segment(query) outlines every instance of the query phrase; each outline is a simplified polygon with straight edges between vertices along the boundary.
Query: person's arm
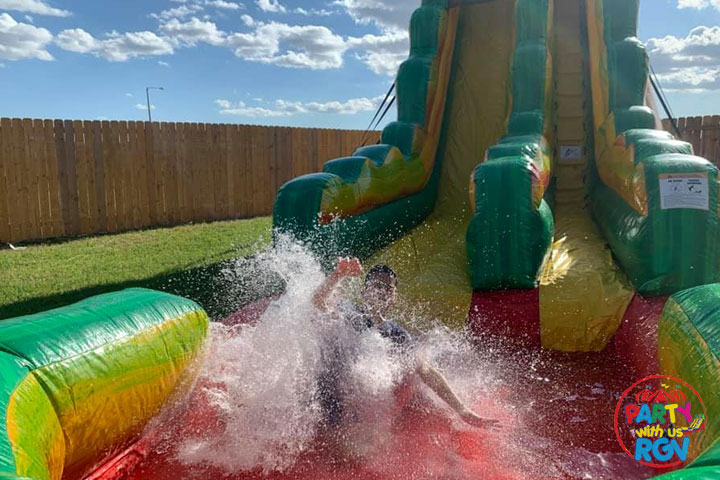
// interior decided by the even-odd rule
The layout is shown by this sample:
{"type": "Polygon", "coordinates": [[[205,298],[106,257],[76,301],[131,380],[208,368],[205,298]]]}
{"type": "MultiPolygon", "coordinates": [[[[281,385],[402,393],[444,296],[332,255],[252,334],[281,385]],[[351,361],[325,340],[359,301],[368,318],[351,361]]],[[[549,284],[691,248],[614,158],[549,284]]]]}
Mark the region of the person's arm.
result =
{"type": "Polygon", "coordinates": [[[424,383],[442,400],[455,411],[459,414],[462,419],[467,423],[474,426],[487,428],[496,426],[498,422],[494,420],[484,419],[465,406],[452,389],[441,372],[429,365],[423,358],[418,359],[417,373],[424,383]]]}
{"type": "Polygon", "coordinates": [[[321,286],[317,289],[313,295],[312,302],[315,307],[321,310],[328,310],[327,301],[336,287],[342,279],[351,276],[358,276],[363,274],[363,268],[359,260],[355,258],[339,258],[334,270],[326,279],[321,286]]]}

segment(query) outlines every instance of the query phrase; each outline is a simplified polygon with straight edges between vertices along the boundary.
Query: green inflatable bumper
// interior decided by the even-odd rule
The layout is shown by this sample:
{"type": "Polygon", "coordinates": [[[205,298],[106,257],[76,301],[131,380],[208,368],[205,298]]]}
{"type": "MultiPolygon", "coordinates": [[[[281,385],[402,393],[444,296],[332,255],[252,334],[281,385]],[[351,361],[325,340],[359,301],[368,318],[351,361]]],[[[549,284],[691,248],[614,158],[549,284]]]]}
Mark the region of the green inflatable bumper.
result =
{"type": "Polygon", "coordinates": [[[516,4],[516,39],[512,63],[512,109],[507,120],[505,134],[496,145],[489,148],[482,163],[476,167],[472,179],[473,189],[474,215],[466,233],[466,246],[472,287],[476,290],[515,289],[531,289],[537,286],[543,265],[550,252],[554,230],[554,220],[550,206],[543,198],[548,193],[552,176],[552,163],[551,126],[553,119],[553,73],[551,53],[552,5],[546,0],[519,0],[516,4]]]}
{"type": "Polygon", "coordinates": [[[700,480],[720,478],[720,398],[717,393],[720,389],[720,283],[688,289],[671,296],[665,307],[659,323],[658,344],[658,353],[660,368],[662,374],[683,379],[697,390],[704,402],[708,413],[707,423],[704,431],[698,432],[691,442],[688,458],[695,458],[686,468],[660,477],[664,480],[700,480]]]}
{"type": "Polygon", "coordinates": [[[201,353],[208,331],[209,322],[206,313],[194,302],[171,295],[144,289],[131,289],[88,299],[73,305],[39,314],[2,321],[0,327],[0,478],[29,478],[37,480],[58,480],[62,478],[80,478],[86,469],[138,434],[149,420],[159,412],[170,396],[189,383],[193,376],[193,361],[201,353]]]}

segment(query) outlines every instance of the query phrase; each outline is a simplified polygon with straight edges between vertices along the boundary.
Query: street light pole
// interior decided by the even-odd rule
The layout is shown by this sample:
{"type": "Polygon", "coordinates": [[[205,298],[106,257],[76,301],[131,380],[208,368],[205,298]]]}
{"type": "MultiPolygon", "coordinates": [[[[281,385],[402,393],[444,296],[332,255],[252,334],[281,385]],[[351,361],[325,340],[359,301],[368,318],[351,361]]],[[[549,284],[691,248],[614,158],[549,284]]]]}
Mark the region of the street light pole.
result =
{"type": "Polygon", "coordinates": [[[164,87],[146,87],[146,92],[147,106],[149,122],[152,122],[151,109],[150,97],[149,92],[150,89],[164,90],[164,87]]]}

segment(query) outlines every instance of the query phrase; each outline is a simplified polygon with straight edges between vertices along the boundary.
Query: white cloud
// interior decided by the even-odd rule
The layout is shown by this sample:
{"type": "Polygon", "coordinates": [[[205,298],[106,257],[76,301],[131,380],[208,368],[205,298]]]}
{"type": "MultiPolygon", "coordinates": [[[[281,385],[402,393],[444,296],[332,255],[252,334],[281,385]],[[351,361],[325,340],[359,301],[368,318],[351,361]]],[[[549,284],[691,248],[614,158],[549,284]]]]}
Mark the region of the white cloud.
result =
{"type": "Polygon", "coordinates": [[[129,97],[133,97],[133,94],[128,92],[129,93],[125,93],[125,96],[131,98],[129,97]]]}
{"type": "MultiPolygon", "coordinates": [[[[399,15],[397,6],[378,6],[371,0],[342,0],[335,3],[352,12],[358,22],[374,22],[381,27],[381,34],[358,37],[344,37],[321,25],[293,25],[277,22],[260,22],[246,13],[239,17],[249,32],[224,32],[208,17],[198,18],[205,5],[238,10],[244,7],[242,3],[225,0],[188,0],[173,8],[150,15],[160,22],[157,32],[110,33],[99,39],[80,28],[65,30],[57,35],[56,43],[63,49],[79,53],[88,53],[113,61],[124,61],[136,57],[171,54],[178,48],[193,47],[201,43],[231,49],[237,57],[249,61],[275,65],[287,68],[299,68],[317,70],[341,68],[344,63],[344,56],[349,50],[373,72],[382,75],[394,75],[400,62],[408,55],[408,33],[394,27],[391,19],[399,15]],[[389,17],[371,15],[390,11],[389,17]]],[[[305,15],[330,15],[338,11],[296,8],[290,11],[277,0],[254,0],[259,8],[267,12],[294,13],[305,15]]]]}
{"type": "Polygon", "coordinates": [[[363,51],[356,56],[367,65],[370,70],[377,74],[391,75],[395,75],[401,62],[407,58],[409,47],[409,37],[407,33],[402,31],[388,31],[381,35],[373,35],[369,34],[362,37],[356,38],[352,37],[348,39],[348,45],[352,48],[363,51]]]}
{"type": "Polygon", "coordinates": [[[381,0],[335,0],[333,5],[341,7],[356,23],[365,25],[372,24],[378,27],[381,33],[377,35],[369,34],[359,38],[349,38],[348,43],[351,48],[358,50],[356,57],[366,64],[370,70],[377,74],[388,75],[396,75],[399,64],[408,56],[409,44],[408,28],[412,13],[419,5],[418,0],[396,0],[392,2],[381,0]]]}
{"type": "Polygon", "coordinates": [[[342,7],[357,23],[364,24],[372,23],[384,29],[407,31],[408,30],[410,18],[414,10],[418,8],[421,3],[416,0],[395,0],[391,2],[384,0],[337,0],[332,4],[342,7]]]}
{"type": "Polygon", "coordinates": [[[162,61],[158,61],[158,65],[165,67],[170,67],[170,64],[167,62],[162,61]]]}
{"type": "Polygon", "coordinates": [[[694,91],[715,90],[720,89],[720,26],[707,27],[702,25],[692,29],[686,37],[676,37],[671,35],[661,38],[651,38],[647,43],[648,51],[653,65],[664,88],[671,90],[681,90],[690,89],[694,91]]]}
{"type": "Polygon", "coordinates": [[[295,26],[274,22],[266,24],[259,24],[252,33],[237,33],[230,35],[227,39],[228,44],[234,51],[236,56],[247,60],[293,68],[326,69],[342,67],[343,61],[343,56],[348,48],[344,39],[334,33],[326,27],[309,25],[295,26]]]}
{"type": "Polygon", "coordinates": [[[52,7],[47,2],[40,0],[0,0],[0,9],[7,10],[34,13],[34,14],[64,17],[71,15],[69,11],[52,7]]]}
{"type": "Polygon", "coordinates": [[[702,9],[710,7],[714,7],[720,11],[720,0],[678,0],[678,9],[690,8],[697,9],[702,9]]]}
{"type": "Polygon", "coordinates": [[[225,44],[226,40],[226,34],[218,29],[215,23],[208,21],[203,21],[193,16],[192,20],[182,23],[177,19],[173,19],[161,25],[160,30],[177,45],[193,46],[200,42],[204,42],[211,45],[220,46],[225,44]]]}
{"type": "MultiPolygon", "coordinates": [[[[147,110],[147,104],[146,104],[139,103],[134,106],[139,110],[147,110]]],[[[151,110],[155,110],[155,108],[156,108],[154,104],[151,104],[150,107],[151,110]]]]}
{"type": "Polygon", "coordinates": [[[251,27],[255,25],[255,21],[251,16],[247,14],[243,14],[241,17],[242,22],[246,25],[246,26],[251,27]]]}
{"type": "Polygon", "coordinates": [[[164,20],[168,20],[172,18],[184,18],[189,15],[194,14],[198,12],[204,10],[202,6],[195,4],[189,5],[181,5],[181,6],[165,10],[159,13],[153,13],[149,16],[162,21],[164,20]]]}
{"type": "Polygon", "coordinates": [[[663,74],[658,74],[659,79],[664,89],[671,91],[683,91],[691,93],[695,93],[704,92],[710,90],[720,90],[720,68],[687,67],[689,68],[679,69],[663,74]]]}
{"type": "Polygon", "coordinates": [[[36,27],[32,25],[15,21],[13,17],[6,13],[0,14],[0,58],[10,60],[14,60],[29,59],[33,58],[48,61],[53,59],[52,55],[46,50],[46,46],[52,41],[52,35],[47,29],[36,27]]]}
{"type": "Polygon", "coordinates": [[[94,51],[99,48],[99,42],[89,33],[82,29],[67,29],[59,33],[56,38],[55,41],[62,49],[73,52],[80,53],[86,53],[94,51]]]}
{"type": "Polygon", "coordinates": [[[107,38],[102,40],[96,39],[89,33],[81,29],[71,29],[60,32],[56,39],[57,45],[62,49],[78,53],[90,53],[111,61],[123,62],[135,57],[165,55],[174,53],[173,47],[168,39],[160,37],[153,32],[146,31],[140,32],[128,32],[124,33],[112,32],[107,34],[107,38]]]}
{"type": "Polygon", "coordinates": [[[222,9],[233,10],[238,10],[244,8],[244,5],[232,2],[228,2],[223,0],[206,0],[205,5],[211,6],[222,9]]]}
{"type": "Polygon", "coordinates": [[[223,99],[214,100],[220,108],[220,113],[226,115],[234,115],[250,117],[285,117],[299,114],[316,113],[324,113],[348,115],[353,115],[361,112],[374,111],[383,96],[374,98],[357,98],[344,101],[316,102],[302,102],[288,101],[280,99],[271,104],[269,108],[257,106],[249,106],[241,101],[233,105],[229,100],[223,99]]]}
{"type": "Polygon", "coordinates": [[[279,13],[286,13],[286,8],[281,4],[280,4],[279,0],[256,0],[257,6],[262,10],[266,12],[279,13]]]}
{"type": "Polygon", "coordinates": [[[367,35],[358,38],[354,37],[343,38],[324,26],[312,25],[291,25],[276,22],[264,23],[256,21],[249,16],[242,16],[243,23],[255,29],[247,33],[235,33],[227,36],[226,43],[233,50],[237,56],[246,60],[292,68],[327,69],[339,68],[343,65],[345,53],[349,50],[354,50],[358,59],[365,63],[375,74],[395,75],[399,64],[406,58],[409,46],[408,32],[396,30],[387,30],[381,35],[367,35]]]}
{"type": "Polygon", "coordinates": [[[332,15],[337,12],[325,9],[314,9],[307,10],[301,7],[297,8],[293,10],[293,14],[294,13],[307,16],[328,16],[332,15]]]}

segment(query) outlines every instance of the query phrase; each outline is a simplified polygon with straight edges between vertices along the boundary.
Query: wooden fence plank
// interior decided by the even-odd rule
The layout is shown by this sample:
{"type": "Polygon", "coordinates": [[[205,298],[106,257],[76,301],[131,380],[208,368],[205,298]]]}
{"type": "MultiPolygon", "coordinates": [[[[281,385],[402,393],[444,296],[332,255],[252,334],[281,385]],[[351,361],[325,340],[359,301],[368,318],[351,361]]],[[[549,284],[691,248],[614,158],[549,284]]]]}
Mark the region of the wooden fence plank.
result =
{"type": "Polygon", "coordinates": [[[197,123],[193,124],[188,122],[184,122],[183,126],[185,141],[184,140],[185,150],[185,163],[188,176],[186,180],[188,186],[187,197],[188,220],[193,221],[202,216],[201,211],[201,205],[199,188],[201,184],[201,171],[196,161],[198,156],[197,151],[198,139],[197,141],[198,132],[197,123]]]}
{"type": "Polygon", "coordinates": [[[175,172],[176,183],[175,190],[175,212],[176,223],[182,223],[186,222],[185,217],[185,192],[187,189],[185,174],[184,149],[184,140],[182,128],[180,123],[174,123],[172,127],[174,136],[173,165],[175,172]]]}
{"type": "Polygon", "coordinates": [[[169,224],[175,224],[181,222],[181,211],[179,199],[179,195],[180,185],[182,181],[178,167],[177,154],[177,131],[175,123],[168,123],[166,132],[167,144],[166,170],[167,174],[165,195],[168,220],[169,224]]]}
{"type": "Polygon", "coordinates": [[[205,220],[215,220],[215,197],[213,171],[215,162],[213,158],[216,145],[213,137],[213,133],[210,126],[199,122],[198,127],[200,134],[200,154],[198,160],[202,167],[203,179],[203,188],[202,186],[204,212],[202,218],[205,220]]]}
{"type": "Polygon", "coordinates": [[[82,121],[76,120],[72,122],[74,137],[74,150],[76,169],[76,187],[78,199],[78,210],[79,228],[81,234],[88,234],[93,232],[90,226],[89,187],[85,139],[82,121]]]}
{"type": "Polygon", "coordinates": [[[105,160],[105,172],[107,199],[108,232],[116,232],[119,228],[119,210],[118,206],[119,186],[120,175],[118,166],[120,162],[119,129],[117,121],[108,122],[102,121],[103,133],[103,138],[108,140],[103,142],[107,149],[104,154],[105,160]]]}
{"type": "Polygon", "coordinates": [[[238,125],[236,132],[236,139],[233,143],[237,158],[236,163],[236,173],[238,180],[238,187],[236,190],[236,209],[241,217],[247,217],[251,215],[252,207],[252,185],[249,178],[249,159],[251,152],[251,148],[249,140],[249,127],[244,125],[238,125]]]}
{"type": "Polygon", "coordinates": [[[210,160],[213,162],[213,182],[212,189],[214,193],[214,219],[219,220],[228,218],[227,213],[227,203],[228,193],[226,161],[225,156],[225,145],[227,141],[224,135],[224,130],[220,124],[209,124],[206,128],[211,129],[213,138],[213,153],[210,160]]]}
{"type": "Polygon", "coordinates": [[[118,126],[119,130],[120,160],[118,167],[120,179],[120,194],[118,197],[120,206],[119,217],[119,229],[126,230],[133,228],[132,215],[132,202],[134,189],[132,183],[130,154],[131,152],[128,135],[128,121],[119,121],[118,126]]]}
{"type": "Polygon", "coordinates": [[[688,119],[689,134],[690,142],[693,146],[695,151],[699,152],[702,150],[701,141],[701,135],[702,117],[697,116],[688,119]]]}
{"type": "Polygon", "coordinates": [[[277,173],[276,188],[273,194],[273,199],[277,194],[277,190],[288,181],[292,179],[293,136],[291,128],[284,127],[280,127],[275,139],[276,143],[276,163],[277,173]]]}
{"type": "Polygon", "coordinates": [[[263,193],[264,193],[263,212],[266,214],[270,214],[272,208],[273,200],[278,188],[278,158],[277,153],[278,133],[279,127],[272,127],[267,133],[266,161],[268,170],[267,185],[263,193]]]}
{"type": "Polygon", "coordinates": [[[22,125],[25,142],[25,166],[26,170],[25,174],[27,190],[28,211],[27,226],[28,238],[42,238],[42,232],[40,222],[40,205],[38,187],[40,174],[39,161],[41,154],[37,148],[42,148],[42,144],[37,142],[32,119],[23,119],[22,125]]]}
{"type": "Polygon", "coordinates": [[[97,189],[96,185],[95,162],[94,158],[95,152],[95,144],[93,126],[93,122],[89,121],[82,121],[82,127],[84,138],[86,165],[86,181],[87,185],[86,192],[88,208],[89,222],[89,233],[95,233],[101,231],[99,220],[96,191],[97,189]]]}
{"type": "Polygon", "coordinates": [[[44,144],[46,155],[46,167],[48,178],[48,201],[51,225],[51,237],[61,237],[65,235],[64,227],[64,223],[62,219],[62,212],[60,186],[57,154],[58,150],[55,135],[55,128],[53,120],[43,120],[44,140],[44,144]]]}
{"type": "Polygon", "coordinates": [[[189,175],[186,157],[187,148],[184,128],[182,123],[175,123],[173,126],[175,134],[176,143],[175,150],[175,165],[177,177],[177,217],[179,223],[187,223],[192,218],[189,212],[189,196],[192,192],[192,187],[189,175]]]}
{"type": "Polygon", "coordinates": [[[155,183],[156,201],[158,220],[158,225],[168,225],[168,218],[165,203],[165,183],[167,174],[166,169],[167,131],[167,122],[158,123],[154,130],[153,137],[155,176],[155,183]]]}
{"type": "Polygon", "coordinates": [[[11,162],[12,157],[10,149],[11,147],[11,120],[3,117],[0,121],[0,242],[2,243],[14,241],[11,229],[10,213],[12,206],[11,192],[14,187],[11,177],[11,171],[12,167],[11,162]]]}
{"type": "Polygon", "coordinates": [[[156,179],[157,174],[155,159],[155,146],[156,128],[152,122],[144,122],[145,140],[145,150],[146,178],[145,189],[147,193],[147,198],[149,210],[149,225],[159,225],[159,218],[157,202],[156,179]]]}
{"type": "Polygon", "coordinates": [[[69,205],[68,212],[70,218],[65,218],[66,226],[66,233],[69,235],[77,235],[81,233],[79,201],[77,171],[77,164],[74,123],[67,119],[64,123],[64,127],[66,154],[65,153],[67,190],[69,205]]]}
{"type": "Polygon", "coordinates": [[[198,176],[194,159],[195,131],[190,123],[182,123],[183,139],[183,168],[184,176],[183,180],[184,190],[183,196],[185,208],[184,221],[193,221],[196,217],[196,209],[195,205],[196,199],[196,190],[198,182],[198,176]]]}
{"type": "Polygon", "coordinates": [[[48,162],[50,157],[49,153],[54,152],[55,148],[54,143],[50,144],[50,149],[46,140],[45,122],[41,119],[33,120],[34,139],[39,157],[35,161],[37,165],[39,177],[38,180],[38,197],[40,221],[41,238],[50,238],[54,237],[54,228],[52,220],[52,208],[50,200],[51,183],[54,183],[54,179],[51,180],[48,162]]]}
{"type": "Polygon", "coordinates": [[[141,228],[146,228],[153,225],[150,221],[150,205],[148,197],[147,178],[147,172],[148,168],[146,158],[146,138],[145,123],[140,121],[135,123],[134,127],[137,144],[135,150],[136,161],[135,174],[135,181],[137,196],[139,204],[139,223],[141,228]]]}
{"type": "Polygon", "coordinates": [[[97,232],[108,232],[107,206],[106,191],[105,166],[102,124],[98,121],[93,121],[91,125],[92,134],[93,164],[95,191],[94,191],[97,216],[97,232]]]}
{"type": "Polygon", "coordinates": [[[224,168],[227,174],[226,183],[226,190],[225,218],[236,218],[235,208],[235,186],[236,178],[232,155],[233,151],[234,130],[232,125],[225,124],[222,125],[225,142],[224,149],[224,168]]]}
{"type": "Polygon", "coordinates": [[[216,186],[215,181],[214,174],[216,162],[216,154],[217,144],[212,125],[201,123],[199,127],[202,134],[201,150],[202,152],[200,160],[203,166],[204,182],[203,194],[205,194],[204,201],[205,209],[204,220],[216,220],[217,218],[215,211],[216,186]]]}
{"type": "Polygon", "coordinates": [[[185,124],[176,122],[175,126],[176,140],[178,143],[176,150],[177,158],[177,165],[179,178],[178,183],[178,197],[180,217],[180,222],[186,223],[192,220],[192,176],[187,159],[188,141],[185,124]]]}
{"type": "Polygon", "coordinates": [[[70,219],[70,195],[68,189],[66,152],[66,141],[64,124],[62,120],[56,120],[54,123],[54,134],[56,149],[57,178],[59,183],[60,217],[62,221],[64,235],[73,235],[70,219]]]}
{"type": "Polygon", "coordinates": [[[52,229],[49,204],[48,199],[49,184],[46,165],[47,152],[45,144],[44,125],[42,120],[33,120],[31,123],[32,134],[30,143],[31,155],[31,165],[34,170],[35,179],[34,192],[33,192],[36,211],[37,225],[37,232],[38,238],[48,238],[52,237],[52,229]]]}
{"type": "Polygon", "coordinates": [[[128,218],[131,229],[138,229],[142,227],[141,215],[142,203],[142,191],[139,187],[138,179],[139,177],[138,147],[137,128],[137,122],[133,121],[127,121],[127,132],[128,144],[126,164],[127,170],[129,200],[128,209],[129,207],[128,218]]]}
{"type": "Polygon", "coordinates": [[[30,119],[22,119],[21,130],[24,144],[21,150],[23,157],[24,172],[22,174],[25,188],[24,197],[26,202],[25,233],[25,238],[42,238],[40,226],[39,198],[38,191],[38,177],[39,175],[36,161],[39,157],[37,150],[38,144],[35,138],[33,126],[33,121],[30,119]]]}
{"type": "Polygon", "coordinates": [[[12,119],[10,128],[11,166],[11,172],[10,172],[15,193],[14,197],[15,201],[10,211],[11,219],[11,227],[14,233],[14,239],[17,241],[28,238],[27,223],[28,215],[27,188],[25,174],[25,156],[26,138],[25,140],[21,119],[12,119]]]}
{"type": "Polygon", "coordinates": [[[225,163],[222,156],[221,147],[223,141],[220,126],[216,124],[208,124],[206,128],[211,139],[211,151],[206,160],[210,165],[210,176],[211,184],[210,188],[213,193],[212,200],[212,214],[210,218],[217,220],[224,218],[224,205],[226,197],[227,187],[225,179],[227,175],[223,175],[223,167],[225,163]]]}
{"type": "Polygon", "coordinates": [[[269,172],[267,166],[267,142],[268,130],[257,126],[252,126],[252,139],[251,141],[253,149],[249,164],[250,168],[249,176],[253,179],[253,209],[251,214],[254,216],[263,214],[265,205],[265,193],[268,187],[268,182],[269,172]]]}

